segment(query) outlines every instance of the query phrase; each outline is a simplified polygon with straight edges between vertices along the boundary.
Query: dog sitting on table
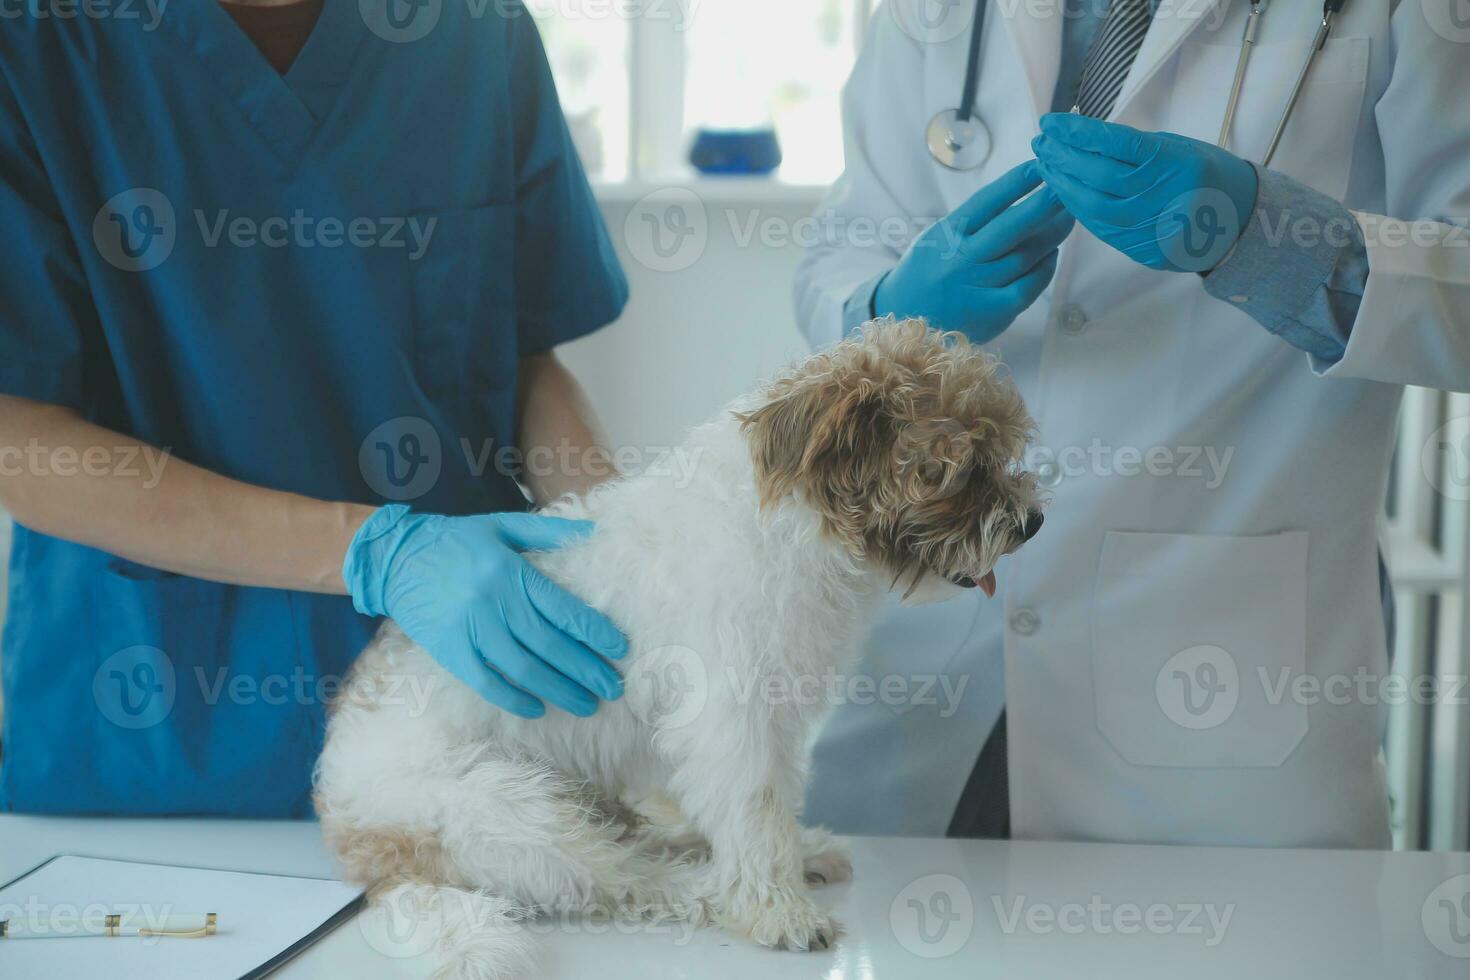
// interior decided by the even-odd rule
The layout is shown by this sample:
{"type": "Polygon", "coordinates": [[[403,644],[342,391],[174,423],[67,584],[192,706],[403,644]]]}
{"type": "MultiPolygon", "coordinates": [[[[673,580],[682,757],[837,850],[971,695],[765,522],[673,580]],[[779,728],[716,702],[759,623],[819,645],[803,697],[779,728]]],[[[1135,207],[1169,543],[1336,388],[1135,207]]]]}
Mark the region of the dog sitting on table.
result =
{"type": "Polygon", "coordinates": [[[932,330],[922,321],[884,319],[807,360],[690,433],[685,448],[698,466],[682,483],[667,475],[627,476],[552,505],[546,514],[595,521],[594,533],[565,550],[531,556],[548,576],[609,616],[629,637],[624,696],[585,719],[556,711],[532,721],[501,712],[455,680],[390,621],[358,660],[332,716],[316,776],[316,804],[326,838],[348,877],[369,887],[377,903],[433,917],[443,976],[473,980],[522,974],[531,966],[526,920],[551,913],[598,914],[716,924],[765,946],[799,950],[827,949],[839,928],[808,887],[850,877],[849,858],[825,831],[800,826],[809,740],[829,706],[760,694],[854,668],[871,615],[885,593],[897,589],[908,602],[938,601],[977,587],[993,596],[995,563],[1034,534],[1041,521],[1036,484],[1021,463],[1033,426],[1016,388],[995,359],[960,336],[932,330]],[[425,704],[380,696],[407,678],[428,694],[425,704]]]}

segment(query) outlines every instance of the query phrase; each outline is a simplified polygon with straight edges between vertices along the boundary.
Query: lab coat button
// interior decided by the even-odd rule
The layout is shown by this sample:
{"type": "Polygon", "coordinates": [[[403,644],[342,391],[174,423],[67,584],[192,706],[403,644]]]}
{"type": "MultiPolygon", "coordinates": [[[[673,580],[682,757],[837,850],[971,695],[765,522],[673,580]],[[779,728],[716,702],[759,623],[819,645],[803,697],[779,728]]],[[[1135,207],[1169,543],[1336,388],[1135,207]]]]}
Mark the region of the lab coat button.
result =
{"type": "Polygon", "coordinates": [[[1040,617],[1036,611],[1029,607],[1024,607],[1017,610],[1010,618],[1010,625],[1012,630],[1019,635],[1029,636],[1037,632],[1041,624],[1040,617]]]}
{"type": "Polygon", "coordinates": [[[1036,468],[1035,475],[1038,483],[1045,488],[1055,488],[1061,481],[1062,475],[1059,465],[1052,461],[1041,462],[1036,468]]]}
{"type": "Polygon", "coordinates": [[[1064,308],[1061,314],[1060,321],[1061,330],[1066,334],[1075,336],[1081,334],[1088,327],[1089,319],[1084,310],[1079,305],[1071,304],[1064,308]]]}

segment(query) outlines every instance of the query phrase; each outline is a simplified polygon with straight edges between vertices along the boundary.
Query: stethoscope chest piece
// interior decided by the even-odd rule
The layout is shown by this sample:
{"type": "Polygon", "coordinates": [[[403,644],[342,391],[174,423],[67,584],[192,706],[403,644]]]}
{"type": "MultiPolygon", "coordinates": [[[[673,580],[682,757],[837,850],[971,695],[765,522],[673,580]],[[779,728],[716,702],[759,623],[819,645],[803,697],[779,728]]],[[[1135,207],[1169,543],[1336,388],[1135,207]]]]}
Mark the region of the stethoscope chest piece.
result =
{"type": "Polygon", "coordinates": [[[926,140],[934,159],[943,166],[956,171],[966,171],[979,168],[989,156],[992,148],[992,139],[988,128],[977,116],[970,114],[962,120],[958,109],[947,109],[935,115],[927,127],[926,140]]]}

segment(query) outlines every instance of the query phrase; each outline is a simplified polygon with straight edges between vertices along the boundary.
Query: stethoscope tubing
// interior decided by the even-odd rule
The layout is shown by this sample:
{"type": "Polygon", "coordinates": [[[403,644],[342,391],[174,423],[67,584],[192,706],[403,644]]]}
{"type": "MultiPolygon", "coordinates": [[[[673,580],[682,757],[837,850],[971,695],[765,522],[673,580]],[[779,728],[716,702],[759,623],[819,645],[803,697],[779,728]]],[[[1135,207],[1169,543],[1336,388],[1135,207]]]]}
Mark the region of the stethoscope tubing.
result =
{"type": "MultiPolygon", "coordinates": [[[[1346,4],[1346,0],[1325,0],[1321,22],[1273,134],[1261,165],[1269,167],[1281,145],[1287,128],[1300,102],[1308,78],[1330,36],[1334,20],[1346,4]]],[[[1270,0],[1251,0],[1251,11],[1248,18],[1224,119],[1217,143],[1222,148],[1227,148],[1238,112],[1249,64],[1270,0]]],[[[980,57],[988,0],[977,0],[970,38],[962,96],[954,117],[958,123],[969,122],[974,115],[980,57]]],[[[946,162],[936,154],[936,159],[950,169],[965,169],[946,162]]],[[[952,148],[958,147],[951,132],[947,141],[952,148]]]]}
{"type": "Polygon", "coordinates": [[[988,0],[977,0],[976,9],[972,26],[962,97],[956,114],[959,121],[964,122],[971,118],[978,89],[978,76],[980,53],[983,42],[984,27],[988,0]]]}
{"type": "Polygon", "coordinates": [[[1329,0],[1324,8],[1323,17],[1312,46],[1297,78],[1285,109],[1274,132],[1261,166],[1268,168],[1274,158],[1283,138],[1285,131],[1298,105],[1307,79],[1330,35],[1334,17],[1343,4],[1343,0],[1329,0]]]}

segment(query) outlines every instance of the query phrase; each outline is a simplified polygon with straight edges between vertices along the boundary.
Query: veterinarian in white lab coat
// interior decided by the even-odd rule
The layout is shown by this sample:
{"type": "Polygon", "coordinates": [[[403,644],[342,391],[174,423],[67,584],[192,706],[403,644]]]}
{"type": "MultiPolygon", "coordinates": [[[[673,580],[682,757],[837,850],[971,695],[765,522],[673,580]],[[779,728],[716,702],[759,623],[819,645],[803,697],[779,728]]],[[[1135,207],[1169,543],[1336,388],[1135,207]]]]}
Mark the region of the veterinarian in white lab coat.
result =
{"type": "MultiPolygon", "coordinates": [[[[795,288],[800,320],[814,346],[830,344],[871,314],[925,315],[923,297],[884,301],[909,260],[907,242],[843,232],[897,217],[922,230],[1030,158],[1080,224],[1062,247],[1045,294],[996,331],[993,348],[1015,375],[1039,426],[1032,466],[1052,497],[1044,531],[1000,568],[998,596],[896,611],[877,628],[865,670],[879,683],[839,687],[840,706],[817,748],[808,817],[851,833],[941,834],[950,829],[980,752],[1006,710],[1011,833],[1017,837],[1273,846],[1386,847],[1390,841],[1378,682],[1389,668],[1377,535],[1403,384],[1470,388],[1470,237],[1458,229],[1470,207],[1470,26],[1456,0],[1351,0],[1336,18],[1269,168],[1259,166],[1324,15],[1319,2],[1275,2],[1261,20],[1226,152],[1215,150],[1252,5],[1248,0],[1167,0],[1149,5],[1147,34],[1100,125],[1076,116],[1043,118],[1079,99],[1083,26],[1102,32],[1108,4],[991,3],[980,49],[974,107],[994,141],[984,164],[965,172],[940,165],[925,143],[927,122],[959,102],[975,0],[949,6],[909,0],[880,8],[844,97],[847,169],[823,208],[834,234],[806,257],[795,288]],[[1184,272],[1161,260],[1154,227],[1125,227],[1161,157],[1185,161],[1166,175],[1199,200],[1212,176],[1254,164],[1247,218],[1209,267],[1184,272]]],[[[986,289],[952,287],[940,310],[984,300],[986,289]]]]}

